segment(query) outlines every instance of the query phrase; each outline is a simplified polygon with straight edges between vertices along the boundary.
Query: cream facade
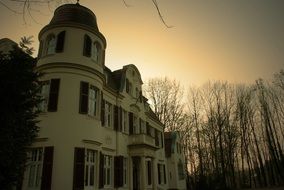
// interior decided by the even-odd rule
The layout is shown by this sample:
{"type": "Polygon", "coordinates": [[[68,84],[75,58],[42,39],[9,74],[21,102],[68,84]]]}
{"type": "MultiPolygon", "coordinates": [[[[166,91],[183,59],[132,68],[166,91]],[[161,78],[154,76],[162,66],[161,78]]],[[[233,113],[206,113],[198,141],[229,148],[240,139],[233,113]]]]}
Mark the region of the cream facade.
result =
{"type": "Polygon", "coordinates": [[[179,133],[179,132],[174,131],[176,132],[165,132],[164,136],[165,140],[166,157],[168,170],[167,176],[168,174],[168,188],[171,190],[185,190],[186,188],[186,173],[185,158],[183,153],[183,149],[179,133]]]}
{"type": "Polygon", "coordinates": [[[59,190],[66,189],[82,190],[107,189],[131,189],[135,190],[154,189],[168,189],[168,177],[167,170],[168,164],[165,154],[163,126],[149,107],[147,100],[142,94],[142,81],[139,71],[135,65],[126,65],[121,70],[112,71],[106,67],[104,61],[106,45],[106,39],[99,31],[94,13],[79,4],[66,4],[56,9],[52,21],[39,32],[40,47],[38,56],[37,71],[44,73],[42,79],[42,89],[41,93],[44,99],[39,108],[42,112],[39,118],[39,135],[29,153],[29,158],[23,180],[22,189],[28,190],[45,189],[59,190]]]}

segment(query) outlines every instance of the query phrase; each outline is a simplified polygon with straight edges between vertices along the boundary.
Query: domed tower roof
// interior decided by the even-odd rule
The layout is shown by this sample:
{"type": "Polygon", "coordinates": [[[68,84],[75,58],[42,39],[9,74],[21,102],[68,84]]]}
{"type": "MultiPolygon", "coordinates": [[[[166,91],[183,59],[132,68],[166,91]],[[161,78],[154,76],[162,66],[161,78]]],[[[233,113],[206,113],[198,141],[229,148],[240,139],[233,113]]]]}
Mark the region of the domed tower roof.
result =
{"type": "Polygon", "coordinates": [[[100,32],[98,28],[96,17],[94,13],[89,9],[83,6],[82,6],[78,3],[74,4],[65,4],[59,7],[55,10],[54,15],[52,19],[49,24],[42,29],[39,35],[40,36],[42,32],[46,31],[47,29],[51,29],[51,28],[63,26],[78,27],[89,31],[96,34],[97,35],[106,43],[105,37],[100,32]]]}

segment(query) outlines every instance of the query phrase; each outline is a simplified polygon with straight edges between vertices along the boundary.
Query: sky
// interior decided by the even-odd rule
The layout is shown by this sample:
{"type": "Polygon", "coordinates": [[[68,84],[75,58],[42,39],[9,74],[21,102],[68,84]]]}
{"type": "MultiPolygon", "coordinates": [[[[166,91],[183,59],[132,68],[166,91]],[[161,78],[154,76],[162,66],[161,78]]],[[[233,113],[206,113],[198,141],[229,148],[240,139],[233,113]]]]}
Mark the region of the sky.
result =
{"type": "MultiPolygon", "coordinates": [[[[151,0],[124,0],[130,6],[125,6],[123,0],[80,0],[80,4],[89,8],[95,13],[100,31],[106,38],[107,42],[106,57],[106,66],[113,70],[119,69],[128,64],[135,64],[140,71],[143,81],[156,77],[167,77],[180,81],[185,88],[192,85],[198,86],[208,81],[227,81],[231,83],[252,83],[259,78],[270,80],[274,74],[284,68],[284,0],[278,0],[158,0],[159,6],[164,19],[172,28],[168,28],[163,25],[151,0]]],[[[22,36],[34,36],[34,48],[38,49],[38,33],[52,18],[54,9],[60,4],[54,3],[49,7],[44,4],[33,4],[31,14],[33,18],[26,14],[25,20],[21,14],[15,13],[6,8],[2,3],[14,10],[21,11],[22,5],[6,0],[0,0],[0,38],[6,37],[18,42],[22,36]]]]}

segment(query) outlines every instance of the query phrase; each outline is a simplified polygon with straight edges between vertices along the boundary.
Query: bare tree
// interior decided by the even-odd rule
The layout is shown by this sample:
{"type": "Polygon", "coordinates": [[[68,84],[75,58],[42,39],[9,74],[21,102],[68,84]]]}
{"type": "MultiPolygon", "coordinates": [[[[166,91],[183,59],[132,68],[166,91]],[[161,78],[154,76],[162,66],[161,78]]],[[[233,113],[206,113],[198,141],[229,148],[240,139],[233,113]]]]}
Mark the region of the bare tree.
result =
{"type": "Polygon", "coordinates": [[[148,80],[145,85],[145,92],[146,96],[149,100],[151,106],[154,112],[162,123],[163,123],[166,131],[173,131],[173,130],[177,131],[182,130],[185,123],[184,104],[182,103],[183,97],[183,90],[179,82],[170,79],[166,77],[164,78],[153,78],[148,80]]]}

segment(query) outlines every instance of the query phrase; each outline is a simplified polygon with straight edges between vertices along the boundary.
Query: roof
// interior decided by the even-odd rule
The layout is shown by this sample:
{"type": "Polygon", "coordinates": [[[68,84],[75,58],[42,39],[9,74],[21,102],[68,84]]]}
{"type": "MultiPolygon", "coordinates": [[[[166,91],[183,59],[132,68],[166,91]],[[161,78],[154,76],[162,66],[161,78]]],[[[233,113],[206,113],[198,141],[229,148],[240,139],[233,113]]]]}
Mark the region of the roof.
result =
{"type": "Polygon", "coordinates": [[[62,27],[62,26],[66,27],[66,26],[82,28],[82,29],[87,30],[95,34],[102,39],[105,47],[106,45],[106,40],[102,33],[101,34],[98,28],[96,16],[91,10],[83,6],[82,6],[78,3],[75,4],[65,4],[61,6],[56,9],[52,18],[49,24],[42,29],[39,34],[39,37],[45,31],[51,28],[56,27],[62,27]]]}
{"type": "Polygon", "coordinates": [[[9,52],[9,51],[13,50],[14,46],[17,46],[17,43],[12,40],[8,38],[4,38],[0,39],[0,52],[5,53],[3,54],[8,54],[9,52]]]}

